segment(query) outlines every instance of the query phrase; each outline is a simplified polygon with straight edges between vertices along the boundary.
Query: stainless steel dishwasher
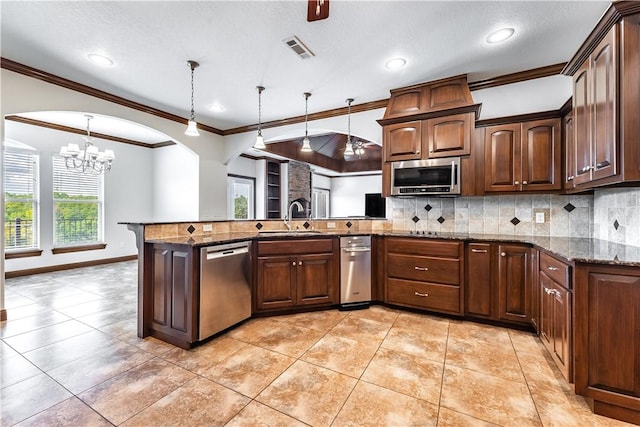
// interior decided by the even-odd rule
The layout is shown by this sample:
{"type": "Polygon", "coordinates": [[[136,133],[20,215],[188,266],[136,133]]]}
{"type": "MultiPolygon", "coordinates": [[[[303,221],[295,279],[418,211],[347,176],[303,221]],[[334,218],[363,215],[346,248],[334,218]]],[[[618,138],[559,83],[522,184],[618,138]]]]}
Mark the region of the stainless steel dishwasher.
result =
{"type": "Polygon", "coordinates": [[[250,317],[251,313],[251,293],[249,275],[250,264],[249,259],[249,242],[227,244],[205,247],[201,249],[200,272],[199,341],[205,339],[250,317]]]}
{"type": "Polygon", "coordinates": [[[341,282],[341,287],[340,310],[350,310],[366,308],[370,305],[371,297],[371,236],[350,236],[340,238],[340,247],[341,255],[340,260],[341,282]]]}

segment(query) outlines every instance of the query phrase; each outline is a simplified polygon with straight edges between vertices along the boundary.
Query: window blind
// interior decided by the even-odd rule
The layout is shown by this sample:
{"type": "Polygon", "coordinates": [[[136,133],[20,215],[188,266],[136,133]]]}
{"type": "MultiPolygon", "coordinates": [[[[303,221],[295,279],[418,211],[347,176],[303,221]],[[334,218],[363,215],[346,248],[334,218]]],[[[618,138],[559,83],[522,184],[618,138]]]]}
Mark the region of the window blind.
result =
{"type": "Polygon", "coordinates": [[[15,249],[34,248],[38,246],[38,154],[30,151],[7,148],[4,153],[3,176],[5,203],[5,216],[4,221],[5,249],[15,249]]]}

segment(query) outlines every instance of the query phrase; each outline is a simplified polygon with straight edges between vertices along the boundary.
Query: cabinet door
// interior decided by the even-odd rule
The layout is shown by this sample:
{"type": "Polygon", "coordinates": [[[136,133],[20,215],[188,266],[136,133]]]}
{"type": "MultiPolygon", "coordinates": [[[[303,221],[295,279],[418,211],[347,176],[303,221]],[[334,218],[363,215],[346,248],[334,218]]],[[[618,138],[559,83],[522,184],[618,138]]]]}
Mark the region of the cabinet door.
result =
{"type": "Polygon", "coordinates": [[[467,269],[466,292],[466,313],[473,316],[490,317],[492,314],[492,306],[491,302],[492,298],[491,249],[491,244],[483,243],[469,243],[467,251],[467,269]]]}
{"type": "Polygon", "coordinates": [[[529,247],[514,245],[499,245],[498,250],[499,254],[498,261],[498,317],[503,320],[529,324],[526,313],[527,309],[527,296],[529,277],[529,247]]]}
{"type": "Polygon", "coordinates": [[[257,302],[256,306],[259,310],[280,308],[293,306],[295,303],[295,267],[296,263],[295,259],[287,256],[275,256],[271,257],[258,257],[258,265],[256,290],[257,302]]]}
{"type": "Polygon", "coordinates": [[[573,77],[573,126],[575,151],[574,166],[574,185],[590,181],[591,153],[591,132],[590,128],[591,118],[591,112],[589,106],[591,99],[590,90],[589,61],[586,61],[573,77]]]}
{"type": "Polygon", "coordinates": [[[485,128],[485,191],[516,191],[520,190],[521,164],[521,124],[511,124],[513,125],[495,126],[485,128]]]}
{"type": "Polygon", "coordinates": [[[523,191],[561,190],[561,162],[560,119],[549,119],[522,123],[522,172],[521,179],[523,191]]]}
{"type": "Polygon", "coordinates": [[[552,323],[553,327],[553,342],[551,354],[558,367],[569,382],[573,381],[571,368],[572,364],[571,357],[572,353],[571,344],[571,319],[572,297],[571,292],[566,289],[556,282],[551,282],[553,293],[551,296],[553,302],[552,323]]]}
{"type": "Polygon", "coordinates": [[[640,392],[640,276],[627,274],[625,270],[617,274],[615,268],[590,268],[583,288],[578,286],[579,277],[576,281],[576,354],[581,356],[580,363],[576,365],[576,392],[598,400],[614,402],[624,405],[625,397],[629,399],[629,403],[639,410],[638,399],[640,392]]]}
{"type": "Polygon", "coordinates": [[[426,148],[429,158],[470,155],[470,140],[472,129],[473,113],[467,113],[430,119],[423,123],[423,144],[426,143],[426,148]]]}
{"type": "Polygon", "coordinates": [[[554,299],[551,292],[553,288],[553,281],[543,272],[541,272],[539,278],[540,300],[540,317],[539,334],[541,340],[549,352],[553,353],[553,313],[554,299]]]}
{"type": "Polygon", "coordinates": [[[617,122],[616,118],[617,92],[617,32],[615,26],[596,48],[592,55],[590,68],[593,98],[590,107],[592,111],[592,129],[593,133],[592,140],[592,179],[597,180],[617,174],[617,122]]]}
{"type": "Polygon", "coordinates": [[[574,189],[575,165],[575,161],[576,149],[574,141],[574,123],[572,114],[568,114],[563,120],[563,140],[564,144],[565,160],[564,189],[574,189]]]}
{"type": "Polygon", "coordinates": [[[299,256],[296,261],[297,289],[297,298],[296,302],[298,305],[327,304],[337,303],[336,299],[337,295],[337,284],[334,278],[333,254],[319,254],[317,255],[311,255],[299,256]]]}
{"type": "Polygon", "coordinates": [[[421,146],[422,130],[421,121],[407,122],[384,126],[383,144],[385,155],[385,161],[410,160],[420,159],[421,155],[421,146]]]}

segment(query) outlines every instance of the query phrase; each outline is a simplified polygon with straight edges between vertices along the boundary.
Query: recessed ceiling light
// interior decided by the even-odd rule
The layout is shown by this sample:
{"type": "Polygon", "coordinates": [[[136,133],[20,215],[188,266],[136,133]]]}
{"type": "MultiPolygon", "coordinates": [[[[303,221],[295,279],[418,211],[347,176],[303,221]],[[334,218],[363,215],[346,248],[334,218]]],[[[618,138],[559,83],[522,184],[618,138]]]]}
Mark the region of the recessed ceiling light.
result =
{"type": "Polygon", "coordinates": [[[105,67],[112,66],[114,63],[114,61],[108,57],[101,54],[93,53],[89,54],[88,55],[88,59],[93,63],[97,65],[105,67]]]}
{"type": "Polygon", "coordinates": [[[487,43],[493,44],[501,42],[506,40],[513,36],[514,32],[515,32],[514,28],[505,27],[495,31],[488,35],[486,39],[487,43]]]}
{"type": "Polygon", "coordinates": [[[211,104],[208,108],[212,111],[218,113],[225,111],[225,107],[221,105],[217,104],[211,104]]]}
{"type": "Polygon", "coordinates": [[[396,70],[401,68],[405,66],[406,64],[406,60],[402,58],[395,58],[386,62],[385,67],[390,70],[396,70]]]}

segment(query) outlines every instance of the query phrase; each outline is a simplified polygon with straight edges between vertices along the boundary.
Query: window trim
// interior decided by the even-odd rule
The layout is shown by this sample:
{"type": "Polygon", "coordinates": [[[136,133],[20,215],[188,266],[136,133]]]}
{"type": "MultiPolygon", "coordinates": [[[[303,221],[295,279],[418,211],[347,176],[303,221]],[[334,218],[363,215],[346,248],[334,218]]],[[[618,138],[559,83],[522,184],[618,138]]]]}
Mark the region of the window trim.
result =
{"type": "MultiPolygon", "coordinates": [[[[245,218],[229,218],[229,220],[237,221],[242,220],[256,220],[256,178],[254,177],[228,173],[226,178],[235,178],[244,179],[252,182],[253,192],[253,201],[249,218],[243,219],[245,218]]],[[[228,205],[227,210],[227,215],[229,216],[230,207],[228,205]]],[[[231,195],[227,194],[227,202],[229,202],[229,196],[231,195]]],[[[229,187],[229,182],[227,179],[227,190],[229,187]]]]}
{"type": "MultiPolygon", "coordinates": [[[[3,165],[3,175],[5,170],[6,152],[30,154],[34,163],[33,172],[33,178],[34,182],[33,189],[33,197],[31,200],[33,207],[32,218],[33,238],[33,246],[25,247],[5,247],[5,259],[9,259],[32,256],[39,256],[42,251],[40,247],[41,240],[40,236],[41,224],[41,219],[40,211],[41,207],[40,196],[40,152],[32,149],[10,146],[4,146],[2,159],[3,165]],[[12,255],[7,256],[8,253],[12,255]]],[[[3,188],[3,194],[5,205],[5,211],[2,215],[6,214],[6,203],[7,203],[5,182],[2,176],[3,188]]],[[[23,200],[14,200],[17,201],[25,201],[23,200]]],[[[3,227],[4,225],[4,217],[3,219],[3,227]]]]}
{"type": "Polygon", "coordinates": [[[65,246],[55,247],[51,250],[53,254],[59,254],[77,252],[96,250],[101,250],[106,248],[107,244],[105,243],[95,243],[97,244],[81,245],[69,246],[65,246]]]}
{"type": "Polygon", "coordinates": [[[9,249],[5,250],[4,259],[13,259],[29,257],[34,257],[41,256],[43,250],[35,248],[31,249],[22,250],[16,249],[17,250],[9,249]]]}

